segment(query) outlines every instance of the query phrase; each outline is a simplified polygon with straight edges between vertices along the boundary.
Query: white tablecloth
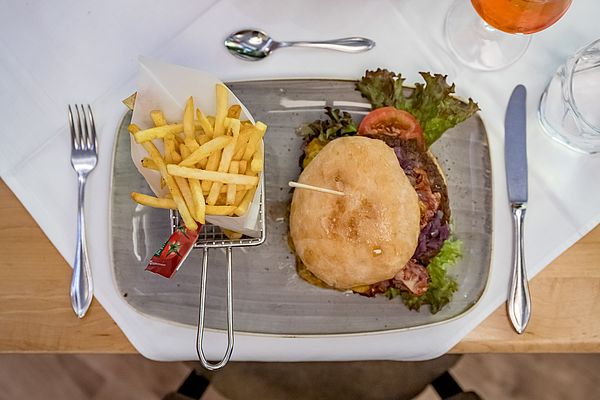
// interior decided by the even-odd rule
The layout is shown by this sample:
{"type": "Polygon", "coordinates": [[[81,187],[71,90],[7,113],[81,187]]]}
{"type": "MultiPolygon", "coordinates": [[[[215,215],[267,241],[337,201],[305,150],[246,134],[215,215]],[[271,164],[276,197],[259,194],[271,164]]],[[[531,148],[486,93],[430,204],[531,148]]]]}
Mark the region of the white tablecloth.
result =
{"type": "MultiPolygon", "coordinates": [[[[331,77],[358,78],[368,68],[384,67],[401,72],[411,81],[416,81],[420,70],[446,73],[457,85],[460,95],[474,97],[481,106],[492,153],[494,197],[494,235],[492,267],[489,287],[478,305],[463,318],[439,326],[398,333],[321,338],[288,338],[238,334],[233,359],[274,361],[388,359],[411,360],[432,358],[446,352],[506,299],[511,257],[511,223],[506,194],[503,155],[503,117],[509,94],[518,82],[528,86],[528,149],[530,172],[530,199],[526,225],[526,258],[531,278],[600,221],[600,185],[596,174],[600,169],[600,158],[576,154],[551,141],[541,132],[536,115],[538,99],[548,79],[565,58],[590,41],[600,37],[600,3],[593,0],[578,0],[557,24],[535,36],[525,56],[509,68],[495,72],[474,72],[455,62],[446,49],[442,34],[443,20],[450,1],[429,0],[327,2],[311,0],[292,2],[245,0],[148,2],[111,0],[102,2],[1,2],[0,11],[0,115],[3,122],[0,134],[0,174],[67,261],[72,264],[75,236],[76,184],[69,160],[69,141],[66,126],[66,103],[89,102],[93,105],[99,134],[100,160],[88,183],[88,240],[97,298],[143,355],[160,360],[195,359],[193,329],[140,315],[121,298],[114,284],[109,257],[108,209],[111,162],[116,126],[124,111],[119,101],[134,91],[138,54],[209,71],[225,80],[278,77],[331,77]],[[232,58],[221,45],[228,32],[247,27],[260,27],[277,38],[288,40],[364,36],[374,39],[378,46],[371,52],[355,55],[304,49],[281,50],[260,63],[249,63],[232,58]]],[[[225,342],[223,334],[210,332],[205,346],[209,356],[219,357],[225,342]]]]}

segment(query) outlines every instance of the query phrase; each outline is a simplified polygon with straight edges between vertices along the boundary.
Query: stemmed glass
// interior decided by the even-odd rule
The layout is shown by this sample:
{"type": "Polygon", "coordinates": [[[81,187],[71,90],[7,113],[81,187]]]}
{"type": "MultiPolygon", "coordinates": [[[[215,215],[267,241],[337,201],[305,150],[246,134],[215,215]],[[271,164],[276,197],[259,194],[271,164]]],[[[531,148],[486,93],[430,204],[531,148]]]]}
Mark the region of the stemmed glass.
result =
{"type": "Polygon", "coordinates": [[[572,0],[470,0],[455,0],[446,17],[445,26],[445,36],[449,47],[458,59],[467,66],[479,70],[495,70],[503,68],[518,60],[525,52],[531,39],[530,34],[540,31],[550,26],[560,19],[570,6],[572,0]]]}

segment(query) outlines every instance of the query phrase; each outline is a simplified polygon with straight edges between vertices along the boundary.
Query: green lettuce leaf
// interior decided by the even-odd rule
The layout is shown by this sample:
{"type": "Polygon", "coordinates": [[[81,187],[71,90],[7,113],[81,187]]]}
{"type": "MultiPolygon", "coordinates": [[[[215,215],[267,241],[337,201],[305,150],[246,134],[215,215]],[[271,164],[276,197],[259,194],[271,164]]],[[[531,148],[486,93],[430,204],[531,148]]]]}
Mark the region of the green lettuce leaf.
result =
{"type": "Polygon", "coordinates": [[[447,83],[445,75],[420,72],[426,84],[416,83],[414,90],[407,96],[402,86],[405,80],[399,75],[384,69],[379,69],[375,71],[366,71],[365,75],[356,85],[357,89],[371,104],[374,109],[387,106],[392,106],[411,113],[415,116],[423,128],[425,140],[428,146],[434,143],[448,129],[467,119],[479,110],[478,104],[469,98],[467,104],[451,95],[455,92],[455,86],[447,83]]]}
{"type": "Polygon", "coordinates": [[[344,136],[355,135],[357,131],[357,127],[352,119],[352,116],[347,112],[343,112],[338,109],[333,109],[330,107],[325,107],[325,113],[328,119],[322,120],[317,120],[309,124],[303,125],[299,128],[299,134],[308,139],[318,138],[321,142],[328,142],[336,138],[344,136]]]}
{"type": "Polygon", "coordinates": [[[419,310],[422,305],[429,304],[432,315],[437,313],[442,307],[449,303],[458,288],[456,280],[447,274],[447,269],[458,261],[462,255],[462,242],[455,239],[447,239],[440,251],[431,261],[427,268],[429,275],[429,284],[427,292],[420,296],[395,288],[388,289],[385,294],[389,299],[400,296],[408,308],[412,310],[419,310]]]}
{"type": "Polygon", "coordinates": [[[364,76],[356,85],[357,90],[359,90],[363,96],[368,99],[371,104],[373,109],[389,106],[396,106],[396,99],[404,98],[403,91],[403,84],[404,80],[400,74],[396,74],[385,69],[378,69],[375,71],[366,71],[364,76]]]}

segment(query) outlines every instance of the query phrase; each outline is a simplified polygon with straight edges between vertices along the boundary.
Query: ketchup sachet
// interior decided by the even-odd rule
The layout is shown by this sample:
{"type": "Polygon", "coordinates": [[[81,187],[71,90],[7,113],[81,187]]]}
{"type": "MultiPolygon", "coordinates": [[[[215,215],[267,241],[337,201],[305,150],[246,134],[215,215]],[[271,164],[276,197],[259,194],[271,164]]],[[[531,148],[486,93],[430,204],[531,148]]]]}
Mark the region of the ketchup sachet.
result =
{"type": "Polygon", "coordinates": [[[146,270],[163,276],[167,278],[171,278],[184,262],[197,240],[202,226],[195,231],[187,229],[184,225],[176,228],[172,235],[156,253],[152,257],[147,265],[146,270]]]}

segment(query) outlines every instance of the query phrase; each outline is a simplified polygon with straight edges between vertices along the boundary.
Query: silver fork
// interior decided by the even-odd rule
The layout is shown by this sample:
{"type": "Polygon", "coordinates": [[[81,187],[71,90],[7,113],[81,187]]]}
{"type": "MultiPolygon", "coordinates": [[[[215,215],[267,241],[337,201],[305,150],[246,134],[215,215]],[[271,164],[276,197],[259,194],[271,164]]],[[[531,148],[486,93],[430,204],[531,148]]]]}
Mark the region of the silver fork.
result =
{"type": "Polygon", "coordinates": [[[87,115],[83,105],[74,105],[75,113],[69,104],[68,109],[68,117],[71,136],[71,163],[77,174],[78,186],[78,198],[76,251],[70,290],[71,303],[74,311],[79,318],[83,318],[91,303],[93,294],[93,285],[91,271],[87,251],[85,228],[84,204],[85,186],[88,175],[95,167],[97,163],[97,147],[95,126],[91,108],[87,104],[87,115]]]}

